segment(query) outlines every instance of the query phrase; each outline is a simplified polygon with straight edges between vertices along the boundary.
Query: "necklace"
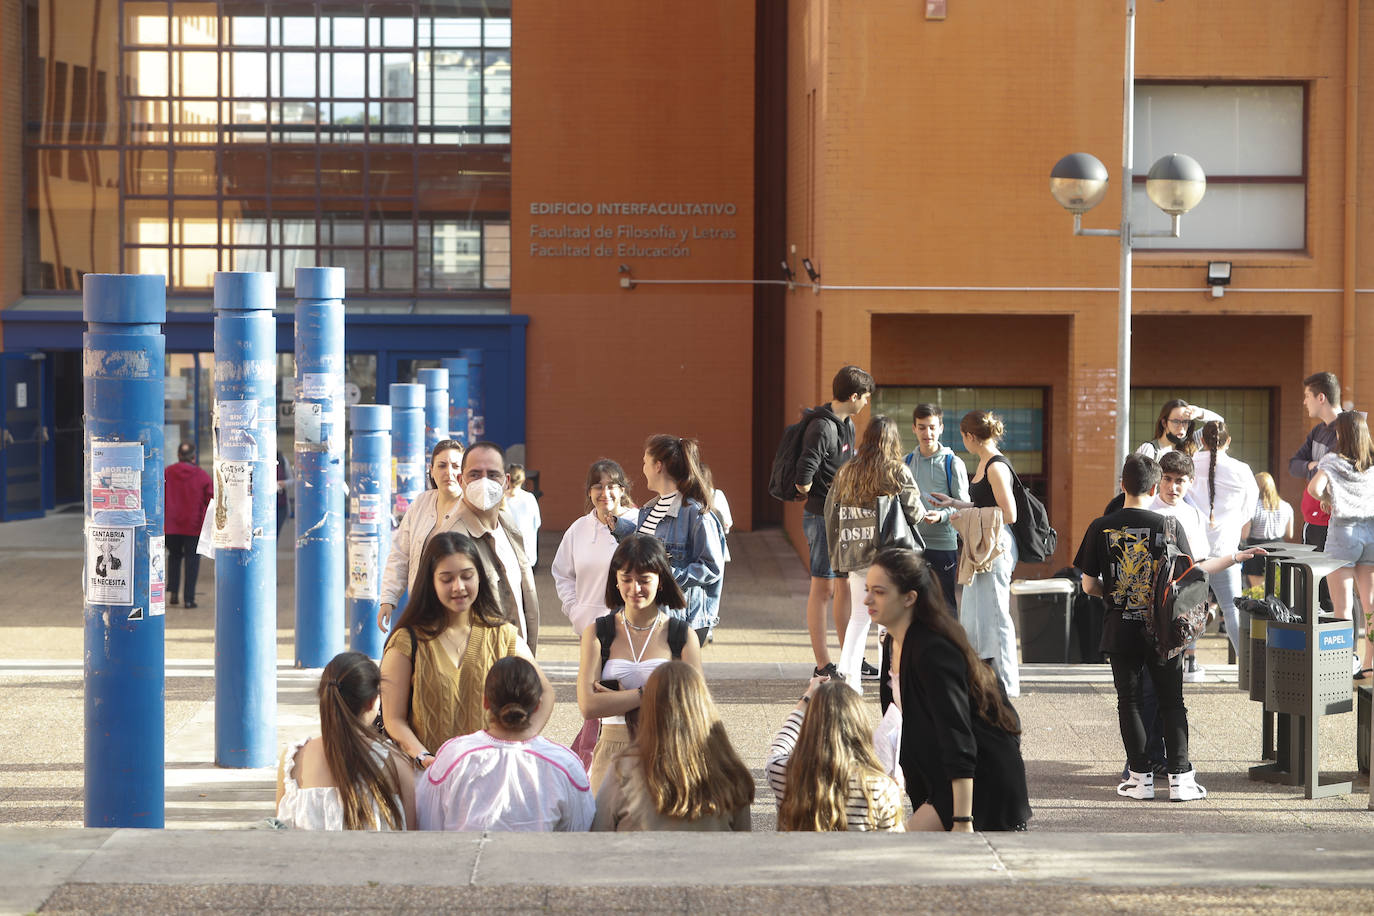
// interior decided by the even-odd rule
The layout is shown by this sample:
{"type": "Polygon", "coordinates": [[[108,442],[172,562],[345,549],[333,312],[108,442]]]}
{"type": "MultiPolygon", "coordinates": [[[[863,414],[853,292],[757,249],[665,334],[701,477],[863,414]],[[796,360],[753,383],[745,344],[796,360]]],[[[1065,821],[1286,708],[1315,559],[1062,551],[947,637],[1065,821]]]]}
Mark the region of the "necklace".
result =
{"type": "Polygon", "coordinates": [[[631,625],[629,624],[627,615],[622,611],[621,616],[622,622],[626,627],[626,634],[632,660],[636,665],[640,664],[646,651],[653,638],[653,630],[657,627],[661,615],[656,616],[652,624],[647,627],[632,627],[636,630],[648,630],[649,634],[640,648],[636,651],[632,636],[630,632],[631,625]]]}
{"type": "Polygon", "coordinates": [[[652,630],[657,626],[659,615],[656,614],[653,620],[649,625],[643,626],[635,625],[629,622],[627,613],[622,610],[621,615],[626,626],[637,631],[643,632],[652,630]]]}

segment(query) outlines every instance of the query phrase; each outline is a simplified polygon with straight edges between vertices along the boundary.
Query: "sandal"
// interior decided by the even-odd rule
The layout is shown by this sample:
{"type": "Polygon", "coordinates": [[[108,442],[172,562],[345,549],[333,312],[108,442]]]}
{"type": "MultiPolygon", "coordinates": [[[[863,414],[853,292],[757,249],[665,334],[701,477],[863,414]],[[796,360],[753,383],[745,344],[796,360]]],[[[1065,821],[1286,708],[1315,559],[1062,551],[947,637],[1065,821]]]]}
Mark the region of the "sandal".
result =
{"type": "Polygon", "coordinates": [[[1374,675],[1374,668],[1362,668],[1353,675],[1353,680],[1360,681],[1369,680],[1371,675],[1374,675]]]}

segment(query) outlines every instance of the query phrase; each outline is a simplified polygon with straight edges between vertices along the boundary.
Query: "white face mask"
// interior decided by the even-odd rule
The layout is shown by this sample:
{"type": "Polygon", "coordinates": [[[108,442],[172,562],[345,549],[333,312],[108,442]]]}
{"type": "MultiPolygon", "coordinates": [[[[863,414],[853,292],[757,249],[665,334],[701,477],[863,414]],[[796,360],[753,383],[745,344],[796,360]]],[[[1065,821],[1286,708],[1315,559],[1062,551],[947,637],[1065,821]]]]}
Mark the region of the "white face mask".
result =
{"type": "Polygon", "coordinates": [[[499,505],[504,495],[504,488],[500,482],[486,478],[482,478],[468,483],[464,489],[465,496],[469,503],[481,511],[488,511],[499,505]]]}

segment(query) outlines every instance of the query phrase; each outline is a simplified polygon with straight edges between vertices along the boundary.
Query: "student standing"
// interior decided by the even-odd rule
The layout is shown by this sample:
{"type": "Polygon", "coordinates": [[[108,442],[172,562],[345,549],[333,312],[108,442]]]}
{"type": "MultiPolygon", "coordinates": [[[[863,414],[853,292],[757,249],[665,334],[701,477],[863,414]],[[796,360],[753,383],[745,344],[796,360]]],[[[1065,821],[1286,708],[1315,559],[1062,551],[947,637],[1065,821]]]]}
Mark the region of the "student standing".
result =
{"type": "Polygon", "coordinates": [[[919,447],[905,456],[904,461],[913,474],[920,492],[926,495],[927,512],[917,530],[925,543],[924,557],[939,581],[951,610],[956,611],[956,575],[958,563],[958,536],[949,520],[956,510],[949,506],[937,508],[929,494],[937,493],[959,500],[968,500],[968,475],[966,466],[949,447],[942,445],[940,440],[943,433],[942,409],[933,403],[920,403],[913,410],[912,428],[919,447]]]}
{"type": "Polygon", "coordinates": [[[930,501],[938,507],[989,509],[995,507],[1001,509],[1002,525],[997,536],[998,551],[986,571],[974,572],[963,593],[959,617],[978,656],[992,665],[1010,697],[1019,697],[1019,669],[1017,659],[1017,638],[1010,612],[1010,581],[1020,552],[1012,528],[1017,520],[1017,506],[1014,496],[1015,475],[1011,465],[997,446],[1006,432],[1001,419],[991,412],[971,411],[961,419],[960,430],[965,449],[978,459],[977,470],[969,486],[969,501],[962,501],[940,494],[933,494],[930,501]]]}
{"type": "MultiPolygon", "coordinates": [[[[1128,761],[1128,775],[1116,790],[1122,796],[1144,801],[1155,798],[1154,774],[1147,755],[1146,729],[1141,710],[1141,683],[1147,675],[1154,686],[1164,723],[1164,739],[1168,760],[1170,800],[1186,801],[1204,798],[1207,790],[1198,783],[1188,755],[1188,725],[1182,690],[1183,655],[1161,660],[1145,633],[1144,621],[1152,606],[1153,573],[1166,545],[1166,517],[1148,509],[1156,496],[1161,475],[1159,464],[1145,455],[1131,454],[1124,462],[1120,485],[1125,498],[1123,507],[1095,520],[1085,534],[1073,564],[1083,572],[1083,590],[1104,598],[1107,608],[1101,647],[1108,655],[1118,699],[1119,726],[1128,761]]],[[[1181,552],[1193,553],[1186,534],[1176,525],[1176,542],[1181,552]]],[[[1253,548],[1224,559],[1231,566],[1263,551],[1253,548]]]]}
{"type": "MultiPolygon", "coordinates": [[[[1224,422],[1208,421],[1203,428],[1204,450],[1195,455],[1196,486],[1193,492],[1193,501],[1208,519],[1208,545],[1204,552],[1202,545],[1196,545],[1197,555],[1220,557],[1233,555],[1248,532],[1258,499],[1258,489],[1251,467],[1228,454],[1231,437],[1224,422]]],[[[1212,576],[1211,585],[1226,622],[1228,638],[1236,652],[1240,652],[1240,618],[1234,599],[1241,596],[1241,577],[1239,567],[1230,566],[1212,576]]]]}
{"type": "Polygon", "coordinates": [[[838,672],[830,658],[825,617],[827,605],[833,603],[833,618],[837,637],[842,643],[851,612],[849,588],[835,581],[842,577],[831,568],[825,529],[824,510],[825,500],[839,467],[852,457],[855,444],[854,418],[869,404],[874,387],[873,376],[856,366],[845,366],[837,372],[832,383],[832,400],[804,413],[807,424],[797,468],[797,491],[804,496],[803,523],[809,554],[810,587],[807,604],[807,625],[816,664],[814,674],[838,677],[838,672]]]}
{"type": "Polygon", "coordinates": [[[1365,645],[1362,662],[1355,662],[1355,678],[1364,680],[1374,673],[1374,646],[1369,639],[1370,624],[1374,621],[1374,448],[1365,419],[1357,411],[1343,411],[1334,422],[1337,434],[1337,448],[1319,461],[1317,471],[1308,485],[1308,492],[1324,502],[1323,508],[1329,508],[1330,522],[1325,552],[1350,564],[1328,575],[1335,587],[1332,593],[1334,614],[1343,619],[1351,619],[1349,583],[1353,579],[1358,590],[1365,617],[1365,645]]]}

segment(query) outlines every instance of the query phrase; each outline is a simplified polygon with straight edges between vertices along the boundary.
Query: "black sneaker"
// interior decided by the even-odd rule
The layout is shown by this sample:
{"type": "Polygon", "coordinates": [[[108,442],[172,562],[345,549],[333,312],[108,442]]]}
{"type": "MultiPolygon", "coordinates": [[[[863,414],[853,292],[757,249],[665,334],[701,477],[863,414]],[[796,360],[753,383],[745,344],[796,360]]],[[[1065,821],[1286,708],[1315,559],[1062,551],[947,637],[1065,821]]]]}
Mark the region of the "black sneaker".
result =
{"type": "Polygon", "coordinates": [[[861,678],[864,680],[877,680],[880,675],[879,670],[865,660],[861,660],[861,678]]]}
{"type": "Polygon", "coordinates": [[[828,663],[826,666],[813,668],[813,677],[817,677],[826,676],[832,679],[843,681],[843,677],[838,671],[834,663],[828,663]]]}

